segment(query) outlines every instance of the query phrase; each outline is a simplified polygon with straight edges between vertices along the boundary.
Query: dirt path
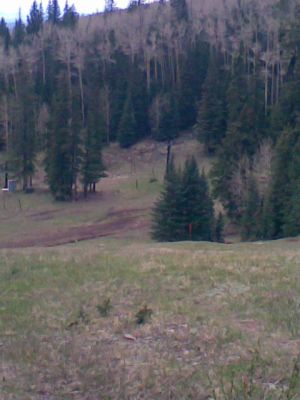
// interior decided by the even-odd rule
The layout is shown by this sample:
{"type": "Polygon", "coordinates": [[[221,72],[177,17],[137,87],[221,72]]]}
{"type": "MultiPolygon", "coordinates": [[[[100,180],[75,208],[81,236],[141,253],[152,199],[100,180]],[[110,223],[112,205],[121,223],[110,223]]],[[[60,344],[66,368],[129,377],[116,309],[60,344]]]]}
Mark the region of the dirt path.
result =
{"type": "Polygon", "coordinates": [[[126,233],[131,232],[133,233],[148,230],[150,224],[147,218],[145,218],[146,213],[146,209],[125,209],[123,210],[112,211],[107,214],[106,219],[92,224],[80,226],[76,226],[61,230],[57,232],[52,232],[48,234],[41,234],[35,233],[35,234],[25,238],[19,238],[15,240],[3,241],[0,244],[0,249],[35,247],[51,247],[81,241],[110,236],[115,237],[122,237],[126,233]]]}

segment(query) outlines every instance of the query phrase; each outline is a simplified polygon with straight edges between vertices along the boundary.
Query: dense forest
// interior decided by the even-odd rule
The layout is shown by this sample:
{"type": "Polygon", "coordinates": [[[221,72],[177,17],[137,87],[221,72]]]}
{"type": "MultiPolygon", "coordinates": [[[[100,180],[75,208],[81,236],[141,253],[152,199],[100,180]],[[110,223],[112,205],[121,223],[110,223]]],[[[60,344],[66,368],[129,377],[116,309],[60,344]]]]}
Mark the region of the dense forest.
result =
{"type": "Polygon", "coordinates": [[[215,159],[211,177],[214,197],[220,200],[228,217],[239,226],[244,239],[275,238],[300,234],[300,61],[298,56],[300,45],[300,0],[162,0],[147,5],[141,0],[132,0],[126,10],[117,10],[113,0],[107,0],[104,13],[79,17],[74,6],[66,5],[61,11],[56,0],[50,0],[45,11],[35,0],[25,21],[20,14],[11,30],[2,17],[0,24],[0,149],[5,161],[2,168],[20,179],[25,192],[33,188],[36,157],[43,153],[45,170],[50,190],[58,201],[72,199],[81,185],[85,195],[95,188],[95,183],[105,174],[100,151],[103,146],[117,140],[122,147],[128,147],[147,136],[160,141],[171,141],[183,130],[193,128],[206,153],[215,159]]]}

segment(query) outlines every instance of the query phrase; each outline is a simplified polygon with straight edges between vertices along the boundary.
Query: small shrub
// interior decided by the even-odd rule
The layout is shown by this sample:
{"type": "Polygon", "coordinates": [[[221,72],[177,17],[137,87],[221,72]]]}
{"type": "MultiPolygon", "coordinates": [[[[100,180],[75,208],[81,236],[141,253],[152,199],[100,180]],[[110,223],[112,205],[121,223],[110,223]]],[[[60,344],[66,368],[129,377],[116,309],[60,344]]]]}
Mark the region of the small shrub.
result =
{"type": "Polygon", "coordinates": [[[136,315],[135,316],[137,325],[138,324],[143,324],[149,321],[153,313],[152,309],[148,308],[146,304],[144,307],[140,309],[136,315]]]}
{"type": "Polygon", "coordinates": [[[71,329],[76,327],[81,323],[88,324],[90,320],[88,315],[83,308],[84,307],[80,307],[80,308],[76,317],[76,318],[67,325],[67,329],[71,329]]]}
{"type": "Polygon", "coordinates": [[[85,323],[83,324],[87,324],[89,323],[89,319],[88,315],[82,307],[81,307],[78,314],[78,319],[79,321],[85,323]]]}
{"type": "Polygon", "coordinates": [[[96,307],[99,313],[102,317],[107,317],[112,308],[111,302],[110,298],[106,298],[102,303],[97,305],[96,307]]]}

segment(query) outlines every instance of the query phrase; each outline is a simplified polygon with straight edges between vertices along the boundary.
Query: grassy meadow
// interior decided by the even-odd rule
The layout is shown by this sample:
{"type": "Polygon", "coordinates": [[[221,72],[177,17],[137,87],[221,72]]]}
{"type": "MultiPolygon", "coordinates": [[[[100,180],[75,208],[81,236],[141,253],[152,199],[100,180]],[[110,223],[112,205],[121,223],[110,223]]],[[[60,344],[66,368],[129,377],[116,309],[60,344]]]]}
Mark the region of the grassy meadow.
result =
{"type": "Polygon", "coordinates": [[[1,399],[180,399],[300,399],[300,307],[300,250],[298,241],[226,245],[202,243],[159,244],[103,239],[47,249],[1,250],[0,273],[0,301],[1,399]],[[146,307],[153,312],[151,316],[145,315],[145,323],[137,324],[135,315],[146,307]]]}
{"type": "MultiPolygon", "coordinates": [[[[300,238],[269,242],[224,244],[204,243],[152,243],[149,237],[151,207],[161,188],[166,150],[161,144],[141,145],[130,152],[119,151],[113,146],[104,152],[109,175],[98,184],[98,194],[69,204],[55,203],[45,189],[42,175],[37,180],[37,189],[33,195],[14,194],[2,199],[0,215],[0,400],[133,400],[137,399],[216,400],[300,400],[300,238]]],[[[198,143],[191,139],[174,145],[177,162],[182,163],[186,155],[193,151],[199,155],[198,143]]],[[[209,161],[201,158],[201,166],[208,169],[209,161]]]]}

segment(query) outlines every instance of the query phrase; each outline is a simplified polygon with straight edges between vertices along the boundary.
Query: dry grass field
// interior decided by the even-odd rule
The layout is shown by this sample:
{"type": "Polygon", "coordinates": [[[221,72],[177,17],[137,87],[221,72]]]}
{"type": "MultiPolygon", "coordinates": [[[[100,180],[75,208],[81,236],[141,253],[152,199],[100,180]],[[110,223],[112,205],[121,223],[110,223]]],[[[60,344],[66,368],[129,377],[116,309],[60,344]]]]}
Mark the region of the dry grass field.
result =
{"type": "Polygon", "coordinates": [[[227,245],[200,243],[159,244],[105,238],[52,248],[38,248],[14,250],[1,250],[0,273],[0,396],[1,400],[141,399],[237,399],[300,399],[300,256],[299,241],[287,241],[227,245]],[[146,309],[144,324],[137,324],[136,314],[146,309]]]}

